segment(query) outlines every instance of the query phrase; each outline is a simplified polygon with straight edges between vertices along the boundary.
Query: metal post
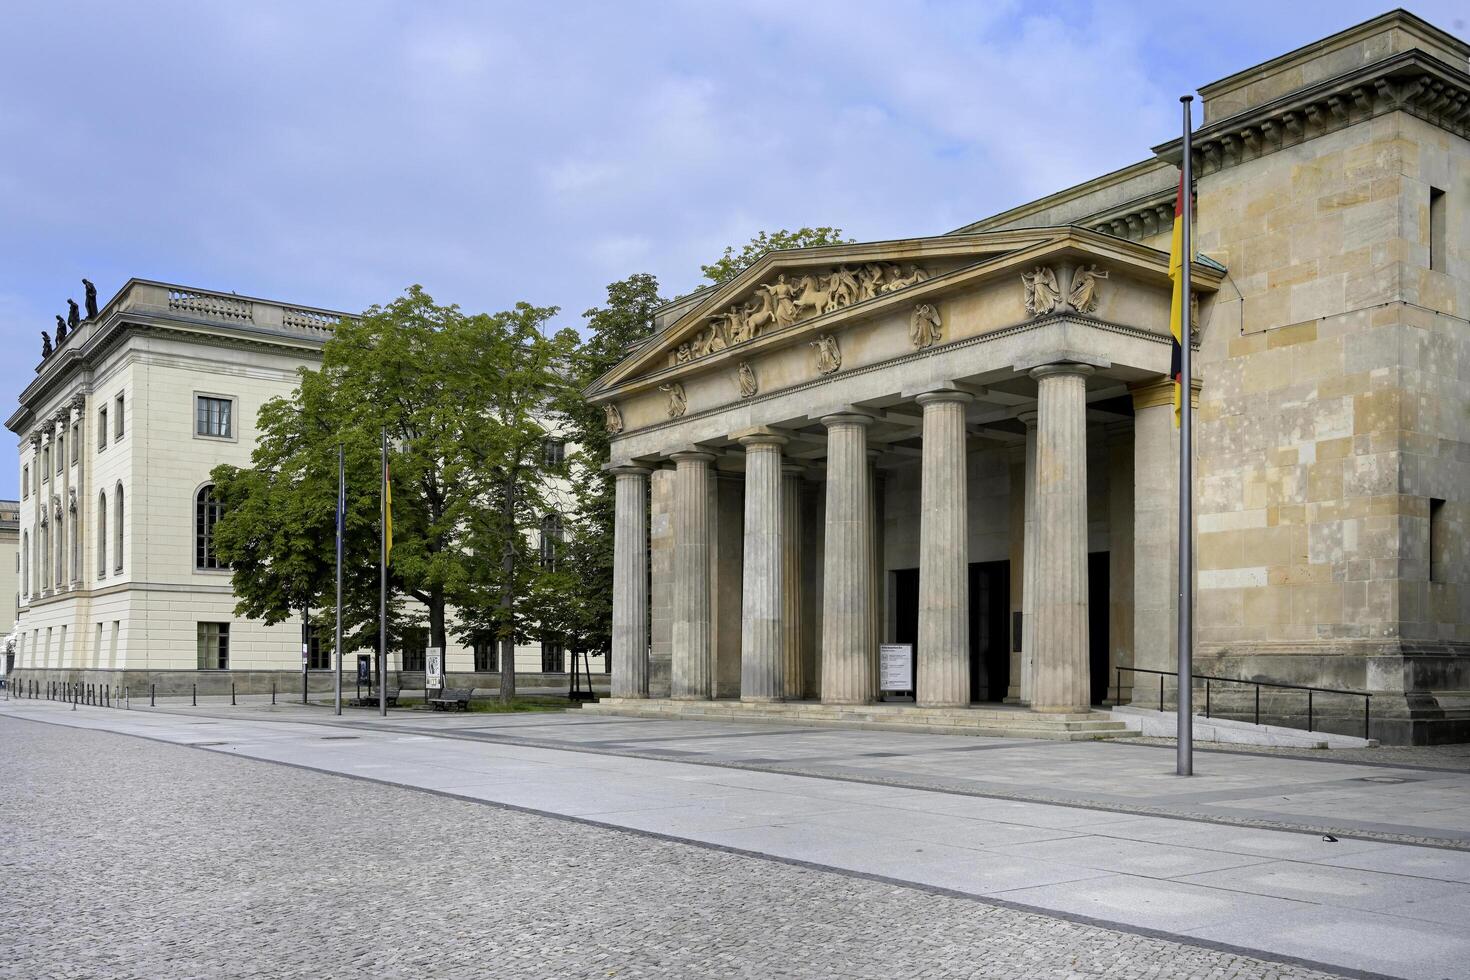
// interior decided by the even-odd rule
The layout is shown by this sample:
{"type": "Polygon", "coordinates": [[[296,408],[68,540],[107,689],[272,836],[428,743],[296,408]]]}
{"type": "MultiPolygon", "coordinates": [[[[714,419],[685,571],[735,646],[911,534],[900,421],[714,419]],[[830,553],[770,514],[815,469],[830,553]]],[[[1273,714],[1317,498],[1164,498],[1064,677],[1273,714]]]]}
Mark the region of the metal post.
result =
{"type": "Polygon", "coordinates": [[[1210,680],[1206,677],[1206,692],[1205,715],[1207,719],[1211,716],[1210,680]]]}
{"type": "Polygon", "coordinates": [[[1308,688],[1308,722],[1307,729],[1310,733],[1313,729],[1313,691],[1308,688]]]}
{"type": "Polygon", "coordinates": [[[1254,685],[1255,705],[1255,724],[1260,725],[1260,684],[1254,685]]]}
{"type": "Polygon", "coordinates": [[[380,582],[380,610],[379,663],[379,703],[380,715],[385,717],[387,712],[386,693],[386,670],[387,666],[386,629],[387,568],[388,558],[387,527],[390,512],[388,502],[389,484],[387,432],[384,426],[381,435],[382,458],[381,473],[380,582]]]}
{"type": "Polygon", "coordinates": [[[156,707],[156,683],[154,684],[150,684],[150,707],[156,707]]]}
{"type": "Polygon", "coordinates": [[[191,685],[191,701],[193,706],[197,706],[197,683],[191,685]]]}
{"type": "Polygon", "coordinates": [[[1371,697],[1365,697],[1364,732],[1363,737],[1366,741],[1369,737],[1371,709],[1371,697]]]}
{"type": "Polygon", "coordinates": [[[271,688],[271,704],[274,706],[276,703],[276,684],[273,678],[271,688]]]}
{"type": "Polygon", "coordinates": [[[1190,316],[1192,288],[1192,95],[1181,98],[1183,131],[1181,168],[1182,172],[1181,215],[1181,319],[1180,330],[1181,364],[1180,478],[1179,485],[1178,654],[1177,775],[1192,775],[1192,604],[1193,600],[1192,441],[1192,325],[1190,316]]]}
{"type": "Polygon", "coordinates": [[[232,680],[231,687],[231,703],[233,707],[237,704],[236,699],[236,689],[235,684],[232,680]]]}
{"type": "Polygon", "coordinates": [[[1164,711],[1165,701],[1164,689],[1165,685],[1165,676],[1161,673],[1159,677],[1159,710],[1161,713],[1164,711]]]}
{"type": "Polygon", "coordinates": [[[342,600],[342,576],[345,527],[345,464],[344,447],[339,443],[339,477],[337,519],[336,560],[336,607],[334,648],[335,652],[335,714],[340,716],[342,712],[342,622],[341,616],[342,600]]]}
{"type": "Polygon", "coordinates": [[[302,640],[302,705],[308,704],[308,661],[309,651],[310,617],[309,607],[303,606],[302,640]]]}

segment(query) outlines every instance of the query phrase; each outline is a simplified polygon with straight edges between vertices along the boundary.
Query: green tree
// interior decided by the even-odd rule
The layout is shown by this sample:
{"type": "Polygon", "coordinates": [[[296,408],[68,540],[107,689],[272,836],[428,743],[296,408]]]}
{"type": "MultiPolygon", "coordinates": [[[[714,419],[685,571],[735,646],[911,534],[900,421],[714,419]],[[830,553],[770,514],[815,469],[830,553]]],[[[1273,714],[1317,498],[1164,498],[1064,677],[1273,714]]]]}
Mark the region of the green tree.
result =
{"type": "MultiPolygon", "coordinates": [[[[534,502],[540,474],[523,465],[526,443],[540,444],[537,411],[560,398],[570,337],[545,338],[539,328],[556,310],[519,304],[513,312],[471,316],[435,301],[416,285],[391,303],[340,323],[325,346],[320,370],[303,369],[297,391],[267,404],[259,415],[260,438],[248,470],[219,466],[214,475],[226,513],[217,526],[218,555],[232,564],[239,613],[279,622],[304,605],[319,608],[331,605],[337,446],[345,447],[349,482],[344,597],[353,626],[349,646],[375,646],[381,433],[387,431],[393,494],[393,546],[390,565],[390,593],[417,599],[428,622],[431,646],[447,647],[450,608],[457,608],[461,629],[513,630],[503,624],[535,613],[516,604],[516,565],[507,576],[495,570],[524,546],[525,521],[486,517],[504,493],[512,502],[511,515],[521,517],[517,499],[534,502]],[[486,613],[503,602],[502,585],[510,602],[510,613],[486,613]]],[[[389,635],[396,639],[405,623],[395,597],[389,635]]]]}
{"type": "Polygon", "coordinates": [[[547,625],[561,633],[573,655],[580,651],[610,655],[615,500],[613,475],[606,472],[610,441],[601,407],[587,403],[580,393],[624,358],[632,346],[650,336],[654,311],[667,302],[660,294],[657,278],[642,272],[608,285],[606,305],[584,311],[585,338],[577,350],[569,395],[563,407],[570,438],[578,447],[569,460],[576,497],[575,519],[569,523],[563,559],[541,585],[562,600],[540,604],[555,610],[547,625]]]}
{"type": "Polygon", "coordinates": [[[853,243],[856,239],[844,238],[841,229],[831,227],[803,228],[793,232],[785,229],[770,233],[762,231],[738,251],[732,246],[725,249],[722,257],[712,264],[701,266],[701,271],[707,279],[716,284],[722,283],[734,277],[753,264],[769,250],[788,249],[853,243]]]}

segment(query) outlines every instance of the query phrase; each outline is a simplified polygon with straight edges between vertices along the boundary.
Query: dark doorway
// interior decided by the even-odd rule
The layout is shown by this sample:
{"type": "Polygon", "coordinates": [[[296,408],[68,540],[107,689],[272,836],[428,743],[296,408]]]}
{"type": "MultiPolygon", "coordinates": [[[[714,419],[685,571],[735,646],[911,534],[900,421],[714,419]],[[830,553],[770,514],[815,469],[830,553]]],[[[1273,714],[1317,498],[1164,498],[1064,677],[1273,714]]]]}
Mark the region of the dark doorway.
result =
{"type": "Polygon", "coordinates": [[[971,698],[972,702],[1001,701],[1005,698],[1009,682],[1010,660],[1010,573],[1008,560],[969,564],[969,614],[971,698]]]}
{"type": "Polygon", "coordinates": [[[1106,699],[1109,687],[1110,605],[1109,552],[1096,552],[1088,555],[1089,657],[1090,661],[1091,703],[1100,706],[1106,699]]]}
{"type": "MultiPolygon", "coordinates": [[[[916,685],[918,654],[917,634],[918,628],[919,594],[919,569],[901,569],[894,572],[895,619],[894,642],[913,645],[914,653],[914,676],[910,683],[916,685]]],[[[898,700],[908,700],[901,696],[898,700]]]]}

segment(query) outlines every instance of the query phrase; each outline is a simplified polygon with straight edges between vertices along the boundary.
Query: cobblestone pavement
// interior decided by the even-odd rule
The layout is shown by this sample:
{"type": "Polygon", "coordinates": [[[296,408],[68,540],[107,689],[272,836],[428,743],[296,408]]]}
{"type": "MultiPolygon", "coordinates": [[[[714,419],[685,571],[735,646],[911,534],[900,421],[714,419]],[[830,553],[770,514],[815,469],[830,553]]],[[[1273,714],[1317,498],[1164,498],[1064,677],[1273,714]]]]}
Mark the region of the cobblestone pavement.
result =
{"type": "Polygon", "coordinates": [[[1305,978],[1331,975],[1215,949],[1029,913],[945,893],[577,823],[416,791],[138,739],[0,718],[5,774],[0,801],[0,977],[50,978],[297,977],[1114,977],[1305,978]]]}

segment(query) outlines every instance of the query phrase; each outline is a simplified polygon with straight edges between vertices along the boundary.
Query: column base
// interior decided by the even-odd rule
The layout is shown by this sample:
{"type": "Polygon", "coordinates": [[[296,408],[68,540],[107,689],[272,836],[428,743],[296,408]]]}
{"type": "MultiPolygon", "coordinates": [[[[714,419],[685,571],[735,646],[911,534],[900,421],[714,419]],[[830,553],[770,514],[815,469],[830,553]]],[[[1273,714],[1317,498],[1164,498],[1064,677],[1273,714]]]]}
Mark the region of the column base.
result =
{"type": "Polygon", "coordinates": [[[780,703],[784,702],[786,699],[782,697],[741,696],[739,700],[743,703],[759,703],[763,704],[780,703]]]}
{"type": "Polygon", "coordinates": [[[1041,705],[1032,703],[1028,708],[1033,712],[1045,714],[1086,714],[1093,710],[1091,705],[1076,706],[1072,705],[1041,705]]]}

